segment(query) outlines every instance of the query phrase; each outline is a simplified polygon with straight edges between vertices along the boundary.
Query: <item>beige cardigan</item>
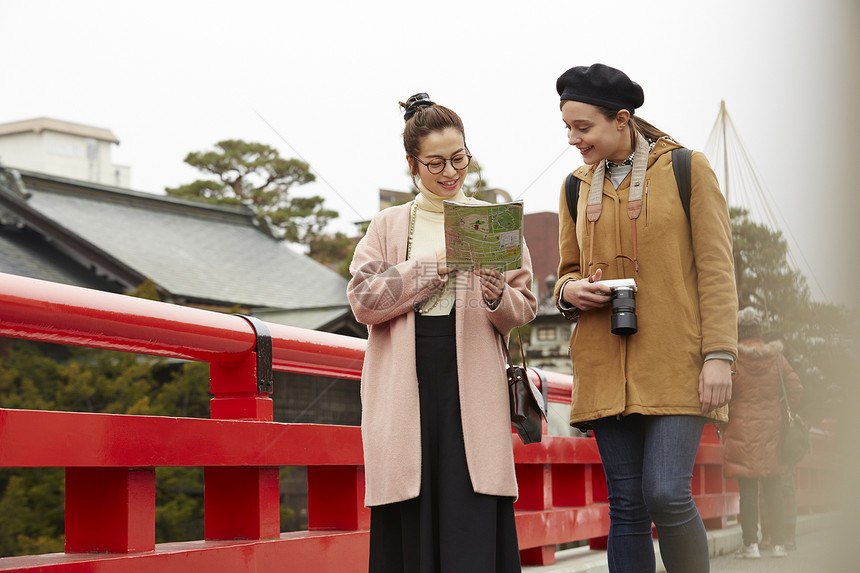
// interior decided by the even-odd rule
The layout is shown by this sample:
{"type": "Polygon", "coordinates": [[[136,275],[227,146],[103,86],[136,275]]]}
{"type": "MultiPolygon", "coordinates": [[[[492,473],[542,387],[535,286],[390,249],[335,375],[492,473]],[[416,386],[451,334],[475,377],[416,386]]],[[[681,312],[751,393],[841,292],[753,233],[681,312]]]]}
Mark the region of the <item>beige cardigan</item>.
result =
{"type": "MultiPolygon", "coordinates": [[[[353,276],[348,286],[348,297],[357,320],[368,325],[369,335],[361,380],[362,430],[366,483],[365,505],[374,506],[416,498],[420,492],[421,469],[420,422],[416,366],[414,305],[438,289],[444,280],[436,271],[436,260],[432,254],[406,259],[411,202],[378,212],[357,247],[350,269],[353,276]]],[[[517,496],[513,461],[509,407],[501,346],[493,326],[507,336],[512,328],[531,322],[536,312],[536,300],[531,290],[532,282],[531,259],[524,247],[522,269],[505,272],[507,284],[498,307],[490,312],[483,303],[479,280],[472,273],[457,273],[456,307],[456,333],[461,412],[467,461],[474,491],[488,495],[517,496]]]]}

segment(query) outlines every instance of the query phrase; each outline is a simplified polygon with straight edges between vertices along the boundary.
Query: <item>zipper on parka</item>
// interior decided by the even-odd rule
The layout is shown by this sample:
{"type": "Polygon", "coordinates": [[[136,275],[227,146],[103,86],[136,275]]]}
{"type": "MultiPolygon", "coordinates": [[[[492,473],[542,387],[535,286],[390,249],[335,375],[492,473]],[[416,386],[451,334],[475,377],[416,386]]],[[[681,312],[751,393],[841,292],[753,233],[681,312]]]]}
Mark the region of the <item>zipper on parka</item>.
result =
{"type": "Polygon", "coordinates": [[[645,222],[645,226],[648,227],[649,225],[649,206],[648,195],[650,179],[645,181],[644,198],[645,222]]]}

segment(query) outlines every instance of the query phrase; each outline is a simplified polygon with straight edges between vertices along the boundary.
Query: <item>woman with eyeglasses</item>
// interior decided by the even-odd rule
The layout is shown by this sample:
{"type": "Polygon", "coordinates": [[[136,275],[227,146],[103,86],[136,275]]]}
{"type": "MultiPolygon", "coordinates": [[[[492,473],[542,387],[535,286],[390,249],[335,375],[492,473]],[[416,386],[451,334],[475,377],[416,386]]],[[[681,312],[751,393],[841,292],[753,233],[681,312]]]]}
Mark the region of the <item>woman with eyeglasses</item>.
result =
{"type": "Polygon", "coordinates": [[[362,425],[366,486],[365,504],[371,508],[369,572],[403,572],[488,573],[521,571],[513,508],[517,490],[513,461],[509,401],[502,353],[496,329],[504,335],[534,319],[537,301],[531,291],[532,273],[528,250],[523,246],[522,268],[504,272],[488,269],[472,272],[449,272],[446,264],[442,201],[479,202],[464,195],[462,188],[471,158],[460,117],[420,92],[399,105],[405,110],[404,144],[406,160],[419,193],[413,201],[378,212],[355,250],[347,293],[356,319],[368,326],[368,341],[362,375],[362,425]]]}
{"type": "Polygon", "coordinates": [[[608,555],[610,571],[622,573],[655,572],[651,523],[655,524],[662,560],[668,572],[698,573],[710,570],[706,531],[691,494],[691,477],[704,423],[727,420],[726,405],[731,398],[732,365],[737,355],[737,297],[734,279],[730,222],[727,205],[705,155],[693,151],[686,168],[678,142],[635,114],[644,101],[643,89],[620,70],[600,64],[570,68],[556,80],[561,112],[570,145],[577,148],[585,165],[576,169],[562,187],[559,206],[560,264],[555,294],[558,308],[566,317],[577,321],[569,343],[574,375],[570,423],[581,429],[592,429],[606,474],[610,520],[608,555]],[[625,279],[636,285],[625,291],[603,281],[625,279]]]}

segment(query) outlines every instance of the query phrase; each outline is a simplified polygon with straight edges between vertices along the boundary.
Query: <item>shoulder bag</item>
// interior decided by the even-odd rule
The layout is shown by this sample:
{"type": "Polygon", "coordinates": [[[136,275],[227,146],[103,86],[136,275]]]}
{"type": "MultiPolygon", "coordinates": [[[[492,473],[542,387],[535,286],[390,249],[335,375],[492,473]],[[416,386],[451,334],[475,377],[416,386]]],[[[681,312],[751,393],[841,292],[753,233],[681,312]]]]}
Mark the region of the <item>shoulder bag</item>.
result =
{"type": "Polygon", "coordinates": [[[791,466],[795,465],[804,458],[810,447],[810,443],[807,425],[796,412],[792,412],[784,383],[780,356],[777,356],[777,366],[782,394],[781,400],[785,403],[785,414],[783,425],[781,452],[783,462],[791,466]]]}
{"type": "MultiPolygon", "coordinates": [[[[529,379],[521,338],[520,345],[523,366],[513,364],[505,339],[497,330],[505,356],[506,375],[509,393],[511,418],[512,425],[524,444],[537,443],[541,441],[542,431],[542,420],[546,420],[547,396],[547,381],[542,372],[537,369],[533,369],[541,381],[541,390],[537,389],[536,385],[529,379]]],[[[519,329],[517,329],[518,338],[520,337],[519,329]]]]}

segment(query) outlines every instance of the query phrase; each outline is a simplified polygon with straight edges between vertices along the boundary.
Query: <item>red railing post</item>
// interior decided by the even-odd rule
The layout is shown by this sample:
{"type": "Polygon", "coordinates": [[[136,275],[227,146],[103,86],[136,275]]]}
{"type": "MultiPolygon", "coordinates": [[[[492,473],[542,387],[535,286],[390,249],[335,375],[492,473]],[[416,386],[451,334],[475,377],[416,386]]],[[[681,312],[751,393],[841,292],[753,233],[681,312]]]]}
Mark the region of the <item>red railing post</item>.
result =
{"type": "MultiPolygon", "coordinates": [[[[253,539],[277,538],[280,534],[279,472],[277,467],[248,466],[238,467],[209,466],[204,468],[204,531],[206,540],[253,539]]],[[[213,394],[210,408],[211,418],[273,421],[273,405],[269,392],[259,392],[257,354],[253,351],[239,364],[210,364],[210,389],[213,394]]],[[[214,447],[210,443],[200,447],[214,447]]]]}
{"type": "Polygon", "coordinates": [[[204,468],[204,524],[205,540],[260,539],[278,538],[280,533],[279,490],[279,471],[277,467],[208,467],[204,468]]]}
{"type": "Polygon", "coordinates": [[[309,466],[307,478],[308,484],[308,530],[356,530],[370,528],[370,510],[364,507],[364,468],[360,466],[309,466]]]}
{"type": "Polygon", "coordinates": [[[65,552],[70,553],[130,553],[150,551],[155,548],[155,468],[80,468],[68,467],[66,471],[65,500],[65,552]]]}
{"type": "Polygon", "coordinates": [[[256,353],[252,352],[242,362],[231,364],[210,363],[210,390],[213,396],[210,402],[210,417],[214,419],[251,420],[273,421],[273,403],[269,392],[262,392],[258,390],[257,377],[257,362],[256,353]]]}
{"type": "MultiPolygon", "coordinates": [[[[540,511],[553,509],[553,489],[552,468],[551,464],[517,464],[515,468],[519,492],[519,496],[514,505],[516,511],[540,511]]],[[[520,553],[522,565],[547,565],[555,563],[555,544],[522,549],[520,553]]]]}

